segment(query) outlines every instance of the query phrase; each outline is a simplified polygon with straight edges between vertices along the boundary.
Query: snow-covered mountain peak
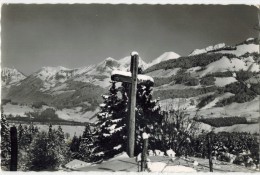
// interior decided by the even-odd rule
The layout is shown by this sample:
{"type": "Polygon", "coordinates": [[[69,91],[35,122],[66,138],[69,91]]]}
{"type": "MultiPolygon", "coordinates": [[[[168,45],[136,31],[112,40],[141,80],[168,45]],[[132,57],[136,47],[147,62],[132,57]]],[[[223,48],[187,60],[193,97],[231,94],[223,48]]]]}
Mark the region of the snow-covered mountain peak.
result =
{"type": "Polygon", "coordinates": [[[56,67],[43,67],[37,72],[33,74],[33,76],[42,80],[43,82],[43,88],[40,90],[44,91],[48,90],[52,87],[53,87],[58,83],[62,83],[69,79],[70,78],[74,75],[74,70],[66,68],[62,66],[58,66],[56,67]]]}
{"type": "Polygon", "coordinates": [[[8,68],[4,67],[6,68],[2,68],[1,73],[1,80],[2,86],[6,86],[13,85],[21,81],[27,77],[16,69],[12,68],[8,68]]]}
{"type": "MultiPolygon", "coordinates": [[[[120,70],[126,70],[130,69],[131,57],[132,56],[127,56],[117,61],[120,63],[120,70]]],[[[139,57],[139,62],[138,66],[142,68],[143,70],[147,68],[148,67],[146,62],[141,59],[143,58],[139,57]]]]}
{"type": "Polygon", "coordinates": [[[109,57],[104,60],[106,61],[115,61],[115,59],[111,57],[109,57]]]}
{"type": "Polygon", "coordinates": [[[24,76],[23,74],[16,69],[14,68],[10,68],[4,67],[4,69],[3,67],[1,71],[2,75],[11,75],[22,74],[24,76]]]}
{"type": "Polygon", "coordinates": [[[196,49],[188,56],[198,55],[199,54],[206,53],[210,51],[218,50],[227,46],[226,45],[225,43],[220,43],[212,46],[209,46],[205,48],[201,49],[196,49]]]}
{"type": "Polygon", "coordinates": [[[67,70],[71,70],[62,66],[53,67],[49,66],[44,66],[46,67],[42,67],[40,70],[41,72],[45,72],[54,73],[64,70],[66,71],[67,70]]]}
{"type": "Polygon", "coordinates": [[[160,62],[172,59],[176,59],[180,57],[180,55],[174,52],[173,52],[169,51],[171,52],[166,52],[161,55],[157,58],[152,61],[152,62],[147,65],[150,66],[160,63],[160,62]]]}

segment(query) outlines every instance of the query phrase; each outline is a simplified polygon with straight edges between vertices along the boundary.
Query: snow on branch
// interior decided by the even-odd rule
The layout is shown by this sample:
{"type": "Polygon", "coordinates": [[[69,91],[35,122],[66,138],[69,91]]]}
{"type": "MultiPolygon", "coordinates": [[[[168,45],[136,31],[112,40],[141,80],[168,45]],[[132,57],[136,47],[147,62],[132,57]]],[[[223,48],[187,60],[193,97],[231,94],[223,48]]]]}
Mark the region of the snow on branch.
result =
{"type": "Polygon", "coordinates": [[[112,149],[116,150],[118,150],[123,146],[121,145],[117,145],[119,146],[116,146],[112,149]]]}
{"type": "Polygon", "coordinates": [[[103,108],[107,105],[103,103],[99,105],[102,109],[103,108]]]}
{"type": "Polygon", "coordinates": [[[149,137],[149,133],[148,135],[145,131],[142,135],[143,140],[144,139],[148,139],[149,137]]]}

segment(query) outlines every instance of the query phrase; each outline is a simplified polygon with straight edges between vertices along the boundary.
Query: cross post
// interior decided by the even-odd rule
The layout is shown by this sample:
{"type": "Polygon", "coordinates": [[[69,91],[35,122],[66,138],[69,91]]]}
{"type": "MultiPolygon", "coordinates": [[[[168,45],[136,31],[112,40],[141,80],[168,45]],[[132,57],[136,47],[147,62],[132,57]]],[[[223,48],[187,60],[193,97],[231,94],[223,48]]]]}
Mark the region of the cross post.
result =
{"type": "Polygon", "coordinates": [[[136,98],[137,80],[138,67],[139,57],[137,52],[132,52],[131,57],[131,63],[130,70],[132,74],[131,82],[130,103],[130,113],[127,125],[127,146],[127,150],[129,157],[134,157],[135,138],[135,116],[136,98]]]}
{"type": "Polygon", "coordinates": [[[129,104],[129,116],[127,122],[127,152],[129,156],[130,157],[134,157],[135,139],[135,116],[136,100],[136,96],[137,84],[142,85],[148,86],[152,86],[154,85],[154,81],[152,77],[145,75],[136,75],[138,74],[138,70],[139,56],[137,52],[132,52],[131,54],[131,58],[130,71],[132,72],[127,72],[123,71],[115,70],[111,73],[111,79],[112,81],[123,82],[129,83],[130,87],[129,98],[128,106],[129,104]]]}

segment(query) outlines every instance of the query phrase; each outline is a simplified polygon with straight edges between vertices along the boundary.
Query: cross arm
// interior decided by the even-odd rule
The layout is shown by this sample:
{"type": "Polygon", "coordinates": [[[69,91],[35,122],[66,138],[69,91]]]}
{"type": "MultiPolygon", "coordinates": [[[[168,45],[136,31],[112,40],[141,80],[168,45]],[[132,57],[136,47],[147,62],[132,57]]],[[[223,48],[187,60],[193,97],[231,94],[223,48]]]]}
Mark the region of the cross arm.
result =
{"type": "MultiPolygon", "coordinates": [[[[119,82],[124,82],[131,83],[131,81],[132,73],[130,72],[120,71],[116,70],[111,73],[111,80],[119,82]]],[[[152,86],[154,85],[154,79],[152,77],[145,75],[137,75],[137,78],[138,84],[152,86]]]]}

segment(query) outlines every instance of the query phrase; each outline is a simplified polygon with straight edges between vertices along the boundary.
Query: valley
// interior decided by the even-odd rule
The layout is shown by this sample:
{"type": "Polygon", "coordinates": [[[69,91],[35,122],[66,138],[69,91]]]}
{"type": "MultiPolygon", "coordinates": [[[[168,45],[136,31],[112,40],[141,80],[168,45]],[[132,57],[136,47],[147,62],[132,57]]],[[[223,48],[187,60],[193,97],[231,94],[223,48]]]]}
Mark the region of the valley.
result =
{"type": "MultiPolygon", "coordinates": [[[[187,56],[181,56],[173,52],[166,52],[151,62],[146,64],[141,58],[139,64],[145,74],[154,78],[155,84],[153,90],[153,99],[160,99],[160,105],[162,110],[184,109],[191,117],[203,118],[244,117],[249,121],[256,121],[259,116],[259,96],[260,92],[259,55],[259,50],[258,39],[250,38],[240,43],[229,46],[222,43],[202,49],[196,49],[187,56]],[[243,82],[250,84],[250,88],[245,88],[243,82]],[[232,73],[237,75],[235,78],[232,73]]],[[[80,68],[71,69],[60,66],[56,67],[44,67],[38,71],[27,76],[15,69],[6,68],[2,68],[2,94],[2,113],[11,117],[28,117],[28,113],[40,113],[48,108],[54,110],[59,119],[67,121],[95,123],[98,120],[96,115],[100,110],[99,106],[103,101],[101,95],[107,94],[110,86],[110,75],[113,70],[129,71],[130,55],[119,60],[109,57],[103,61],[95,65],[91,65],[80,68]]],[[[233,126],[223,126],[221,131],[246,131],[249,126],[253,128],[250,132],[259,132],[256,124],[240,124],[233,126]]],[[[211,126],[204,128],[211,131],[211,126]]],[[[204,123],[200,126],[208,125],[204,123]]]]}

